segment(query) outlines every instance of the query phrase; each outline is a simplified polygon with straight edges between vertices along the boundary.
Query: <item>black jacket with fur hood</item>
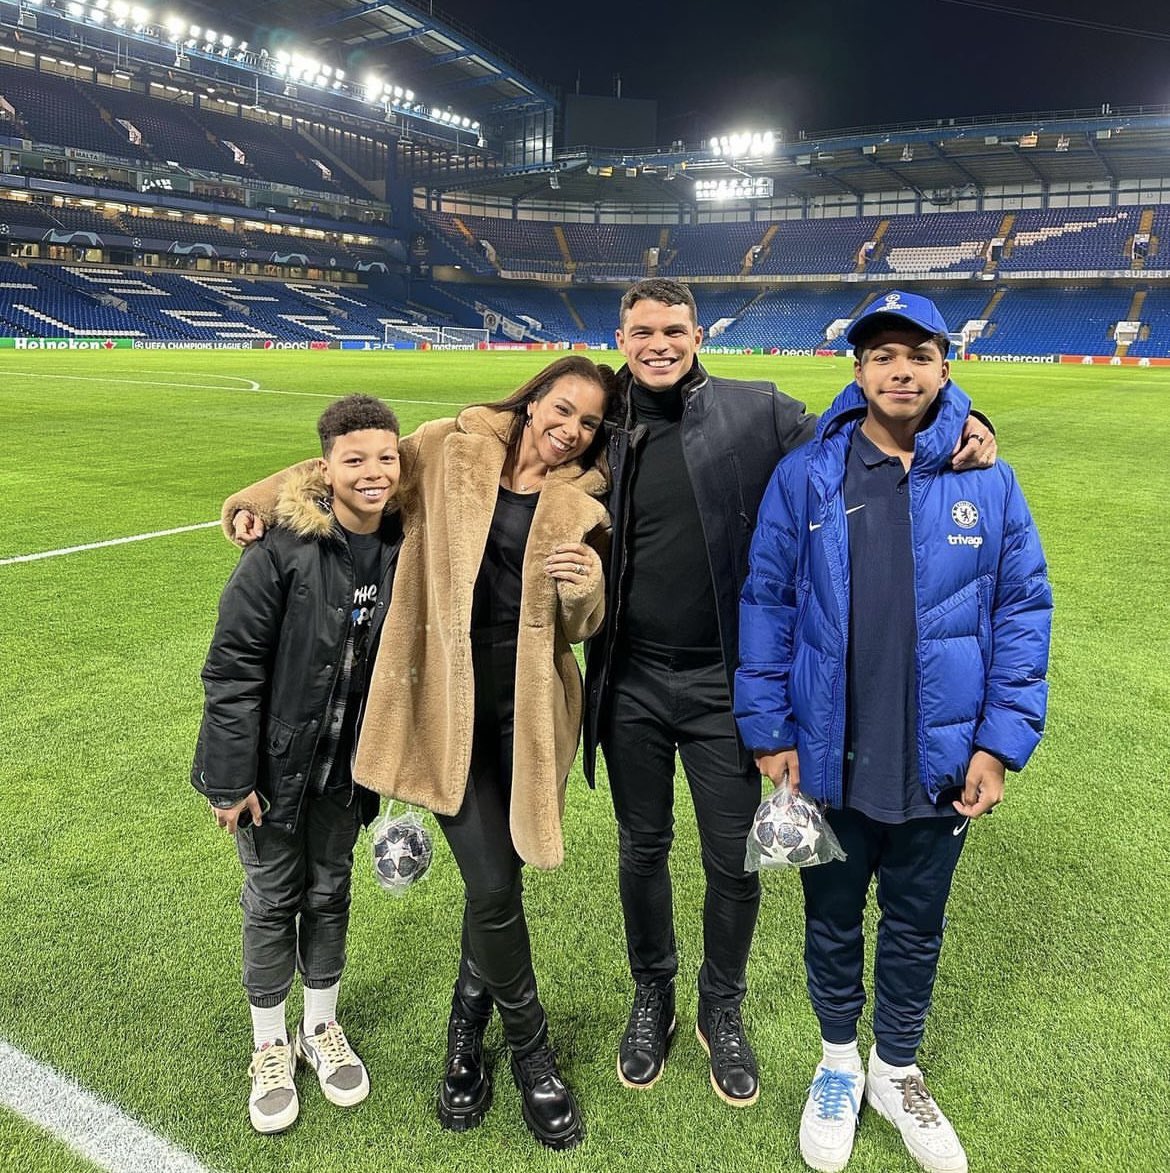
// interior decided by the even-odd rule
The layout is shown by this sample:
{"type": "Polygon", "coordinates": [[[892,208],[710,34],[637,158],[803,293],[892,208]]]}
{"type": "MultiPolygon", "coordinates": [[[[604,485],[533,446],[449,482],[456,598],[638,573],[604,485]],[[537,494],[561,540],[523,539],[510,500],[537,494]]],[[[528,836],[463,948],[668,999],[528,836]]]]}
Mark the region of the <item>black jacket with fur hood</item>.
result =
{"type": "MultiPolygon", "coordinates": [[[[356,583],[348,543],[328,507],[328,488],[315,462],[296,471],[284,485],[276,509],[276,525],[244,552],[221,596],[218,619],[202,675],[206,702],[191,775],[194,787],[210,799],[238,802],[255,788],[272,806],[266,817],[291,830],[295,827],[345,646],[356,583]]],[[[402,532],[397,513],[385,514],[381,531],[387,542],[366,664],[371,666],[387,610],[402,532]]],[[[379,796],[357,787],[364,823],[377,814],[379,796]]]]}

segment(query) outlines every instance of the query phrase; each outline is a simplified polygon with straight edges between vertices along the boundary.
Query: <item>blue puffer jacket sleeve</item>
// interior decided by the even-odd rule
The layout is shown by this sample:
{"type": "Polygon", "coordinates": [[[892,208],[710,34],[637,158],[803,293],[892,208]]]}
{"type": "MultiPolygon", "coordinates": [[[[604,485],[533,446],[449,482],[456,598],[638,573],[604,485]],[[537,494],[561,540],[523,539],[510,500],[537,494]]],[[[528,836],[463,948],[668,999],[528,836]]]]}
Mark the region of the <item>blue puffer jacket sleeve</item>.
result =
{"type": "Polygon", "coordinates": [[[798,607],[795,572],[807,507],[805,493],[794,493],[789,474],[799,461],[803,467],[804,453],[798,450],[779,464],[762,499],[749,556],[749,569],[740,600],[740,663],[735,676],[734,712],[743,742],[749,750],[766,751],[796,746],[797,736],[789,690],[798,607]]]}
{"type": "Polygon", "coordinates": [[[1021,770],[1040,740],[1044,725],[1048,694],[1047,673],[1053,602],[1040,540],[1025,500],[1013,473],[1004,469],[1010,480],[1006,494],[1003,536],[991,615],[992,651],[983,709],[975,731],[975,746],[999,757],[1011,770],[1021,770]]]}

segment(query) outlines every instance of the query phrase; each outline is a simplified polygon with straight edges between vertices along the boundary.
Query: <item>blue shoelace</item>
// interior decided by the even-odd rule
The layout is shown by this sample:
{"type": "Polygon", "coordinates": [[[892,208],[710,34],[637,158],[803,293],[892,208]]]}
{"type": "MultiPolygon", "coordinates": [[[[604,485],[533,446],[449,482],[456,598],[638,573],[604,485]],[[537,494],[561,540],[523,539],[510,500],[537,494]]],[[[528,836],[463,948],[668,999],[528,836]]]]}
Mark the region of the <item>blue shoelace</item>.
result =
{"type": "Polygon", "coordinates": [[[809,1091],[814,1101],[820,1104],[819,1114],[822,1119],[831,1120],[841,1119],[847,1103],[854,1117],[858,1115],[859,1107],[854,1088],[861,1078],[858,1074],[845,1071],[822,1067],[810,1087],[809,1091]]]}

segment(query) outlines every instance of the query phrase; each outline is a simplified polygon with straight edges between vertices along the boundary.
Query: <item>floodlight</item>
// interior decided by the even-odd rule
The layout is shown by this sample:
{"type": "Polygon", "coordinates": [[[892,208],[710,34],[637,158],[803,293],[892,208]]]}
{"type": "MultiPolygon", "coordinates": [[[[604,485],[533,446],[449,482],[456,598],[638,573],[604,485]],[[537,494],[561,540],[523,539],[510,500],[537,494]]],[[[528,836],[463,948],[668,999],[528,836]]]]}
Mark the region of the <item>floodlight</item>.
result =
{"type": "Polygon", "coordinates": [[[234,40],[230,35],[224,34],[220,39],[223,46],[229,49],[233,46],[234,40]]]}
{"type": "Polygon", "coordinates": [[[382,80],[375,75],[371,74],[365,78],[365,89],[368,96],[373,96],[381,92],[382,86],[382,80]]]}
{"type": "Polygon", "coordinates": [[[328,77],[332,77],[332,67],[326,65],[321,68],[320,72],[322,76],[328,77]]]}
{"type": "Polygon", "coordinates": [[[111,9],[115,17],[124,19],[130,15],[130,6],[123,0],[114,0],[111,9]]]}
{"type": "Polygon", "coordinates": [[[480,125],[479,121],[473,121],[471,124],[471,129],[478,132],[480,125]]]}
{"type": "Polygon", "coordinates": [[[290,54],[284,50],[278,50],[275,55],[277,61],[287,66],[291,60],[290,54]]]}
{"type": "Polygon", "coordinates": [[[345,73],[343,69],[338,68],[335,72],[336,77],[338,81],[342,81],[345,77],[345,73]]]}
{"type": "Polygon", "coordinates": [[[168,16],[165,21],[165,26],[172,40],[178,40],[183,30],[185,22],[180,18],[176,16],[168,16]]]}
{"type": "Polygon", "coordinates": [[[191,38],[198,38],[201,34],[201,28],[196,25],[189,25],[188,34],[191,38]]]}
{"type": "Polygon", "coordinates": [[[95,8],[104,12],[109,7],[109,0],[94,0],[94,8],[95,8]]]}
{"type": "Polygon", "coordinates": [[[401,87],[397,85],[393,87],[393,96],[396,98],[402,98],[404,92],[401,87]]]}
{"type": "Polygon", "coordinates": [[[107,13],[103,10],[96,8],[90,9],[89,16],[90,20],[96,23],[101,23],[105,20],[107,13]]]}
{"type": "Polygon", "coordinates": [[[205,42],[212,45],[216,43],[219,35],[213,30],[207,30],[204,35],[205,42]]]}
{"type": "Polygon", "coordinates": [[[461,121],[461,125],[465,128],[469,128],[471,123],[469,117],[463,117],[461,121]]]}
{"type": "MultiPolygon", "coordinates": [[[[238,50],[241,54],[248,50],[248,42],[245,40],[240,42],[238,46],[238,50]]],[[[267,51],[265,49],[264,53],[267,55],[267,51]]]]}
{"type": "Polygon", "coordinates": [[[69,14],[75,17],[80,17],[84,11],[84,5],[74,0],[68,6],[68,10],[69,14]]]}
{"type": "Polygon", "coordinates": [[[150,14],[148,10],[140,6],[132,6],[130,10],[130,16],[135,23],[144,25],[150,20],[150,14]]]}
{"type": "Polygon", "coordinates": [[[407,102],[413,102],[415,96],[412,90],[406,88],[405,93],[405,98],[407,102]]]}

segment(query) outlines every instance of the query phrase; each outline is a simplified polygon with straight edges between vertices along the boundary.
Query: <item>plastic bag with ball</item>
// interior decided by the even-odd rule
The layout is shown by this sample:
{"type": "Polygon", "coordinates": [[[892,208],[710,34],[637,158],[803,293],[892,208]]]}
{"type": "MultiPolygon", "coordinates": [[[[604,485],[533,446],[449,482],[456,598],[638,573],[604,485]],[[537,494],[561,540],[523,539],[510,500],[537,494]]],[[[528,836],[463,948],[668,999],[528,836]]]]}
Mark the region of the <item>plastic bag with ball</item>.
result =
{"type": "Polygon", "coordinates": [[[799,793],[793,794],[787,786],[779,786],[757,809],[747,841],[744,870],[751,872],[767,869],[808,867],[847,858],[835,834],[816,804],[799,793]]]}
{"type": "Polygon", "coordinates": [[[394,895],[400,896],[421,881],[429,872],[433,856],[433,845],[430,833],[417,813],[410,811],[395,815],[390,808],[373,823],[372,847],[373,863],[376,879],[382,888],[394,895]]]}

